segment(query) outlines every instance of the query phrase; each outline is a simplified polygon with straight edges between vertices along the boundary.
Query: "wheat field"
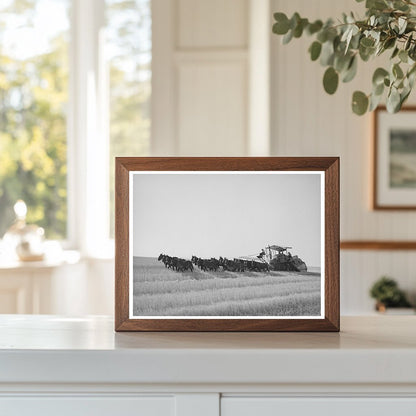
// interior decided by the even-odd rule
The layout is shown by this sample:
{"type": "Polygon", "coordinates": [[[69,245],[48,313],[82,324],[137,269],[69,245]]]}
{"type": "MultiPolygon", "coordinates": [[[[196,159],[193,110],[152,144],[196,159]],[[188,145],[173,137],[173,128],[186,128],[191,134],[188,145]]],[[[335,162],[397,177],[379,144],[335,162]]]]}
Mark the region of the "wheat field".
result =
{"type": "Polygon", "coordinates": [[[133,316],[319,316],[321,300],[320,286],[321,278],[320,273],[277,272],[273,271],[268,273],[247,271],[242,273],[224,271],[210,272],[204,272],[195,267],[194,271],[182,273],[167,269],[155,258],[133,257],[133,316]]]}

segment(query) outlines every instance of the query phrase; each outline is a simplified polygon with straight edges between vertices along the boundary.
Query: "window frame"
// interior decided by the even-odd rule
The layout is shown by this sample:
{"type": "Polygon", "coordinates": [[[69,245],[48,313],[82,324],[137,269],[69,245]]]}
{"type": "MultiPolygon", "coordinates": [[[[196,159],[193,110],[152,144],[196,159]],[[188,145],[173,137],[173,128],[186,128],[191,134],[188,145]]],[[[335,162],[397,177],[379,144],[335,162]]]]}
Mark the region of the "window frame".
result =
{"type": "Polygon", "coordinates": [[[109,228],[109,160],[108,73],[105,52],[105,0],[71,0],[71,22],[69,98],[69,109],[67,117],[67,152],[68,174],[67,179],[68,205],[67,239],[63,247],[79,250],[83,256],[97,258],[112,258],[114,254],[114,240],[110,239],[109,228]]]}

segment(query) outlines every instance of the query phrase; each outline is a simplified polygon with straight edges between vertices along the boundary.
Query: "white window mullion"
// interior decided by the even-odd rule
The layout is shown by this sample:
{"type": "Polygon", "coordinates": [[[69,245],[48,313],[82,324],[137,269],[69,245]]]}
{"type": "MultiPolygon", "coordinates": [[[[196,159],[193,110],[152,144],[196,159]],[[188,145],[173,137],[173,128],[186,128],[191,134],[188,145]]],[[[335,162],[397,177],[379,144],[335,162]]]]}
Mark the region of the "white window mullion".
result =
{"type": "Polygon", "coordinates": [[[93,256],[102,256],[103,242],[108,242],[108,223],[109,219],[108,192],[108,139],[107,122],[108,118],[107,81],[106,69],[103,53],[105,0],[73,0],[72,39],[73,46],[71,60],[72,64],[71,79],[72,111],[68,144],[69,200],[69,227],[70,237],[74,245],[81,250],[82,255],[93,256]]]}

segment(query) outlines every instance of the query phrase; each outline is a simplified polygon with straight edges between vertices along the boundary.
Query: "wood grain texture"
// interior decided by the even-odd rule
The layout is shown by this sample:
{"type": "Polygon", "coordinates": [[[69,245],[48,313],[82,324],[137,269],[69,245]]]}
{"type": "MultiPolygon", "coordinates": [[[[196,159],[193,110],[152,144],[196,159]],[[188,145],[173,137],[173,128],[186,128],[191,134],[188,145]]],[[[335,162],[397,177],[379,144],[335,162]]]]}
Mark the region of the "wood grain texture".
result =
{"type": "Polygon", "coordinates": [[[117,330],[129,317],[129,202],[129,171],[116,157],[115,194],[115,264],[115,326],[117,330]]]}
{"type": "MultiPolygon", "coordinates": [[[[383,205],[378,202],[378,179],[377,181],[378,173],[378,136],[379,130],[378,125],[379,115],[381,111],[387,111],[385,106],[379,106],[373,113],[372,125],[373,125],[373,171],[372,179],[373,191],[372,197],[373,207],[374,210],[382,210],[405,211],[411,211],[416,210],[416,205],[411,206],[391,205],[383,205]]],[[[416,106],[406,106],[399,111],[403,112],[416,112],[416,106]]]]}
{"type": "Polygon", "coordinates": [[[416,250],[416,241],[390,241],[364,240],[356,241],[350,240],[352,241],[342,241],[340,244],[340,248],[343,250],[386,250],[390,251],[401,250],[416,250]]]}
{"type": "Polygon", "coordinates": [[[282,331],[339,331],[339,168],[339,157],[306,157],[288,158],[284,157],[228,158],[224,157],[218,158],[149,158],[116,158],[116,225],[115,229],[116,249],[115,284],[115,331],[261,331],[265,332],[282,331]],[[176,319],[129,319],[129,171],[325,171],[325,319],[176,319]]]}

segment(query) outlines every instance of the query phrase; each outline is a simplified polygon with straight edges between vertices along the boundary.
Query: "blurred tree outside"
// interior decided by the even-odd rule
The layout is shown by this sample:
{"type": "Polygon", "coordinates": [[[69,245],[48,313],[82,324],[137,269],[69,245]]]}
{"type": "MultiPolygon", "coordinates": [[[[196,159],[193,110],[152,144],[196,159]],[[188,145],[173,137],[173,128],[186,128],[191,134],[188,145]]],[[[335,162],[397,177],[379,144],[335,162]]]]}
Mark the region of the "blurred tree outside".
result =
{"type": "MultiPolygon", "coordinates": [[[[0,7],[0,238],[14,220],[13,206],[17,199],[23,199],[28,205],[28,222],[37,224],[45,228],[47,238],[65,239],[67,232],[67,143],[66,121],[68,102],[69,46],[69,17],[71,0],[2,0],[0,7]]],[[[151,63],[151,0],[106,0],[107,57],[109,75],[110,135],[110,179],[109,200],[111,219],[109,227],[113,236],[114,210],[114,156],[146,156],[149,152],[150,130],[151,63]]]]}
{"type": "Polygon", "coordinates": [[[151,17],[151,0],[107,0],[107,45],[110,75],[110,217],[110,236],[114,237],[114,157],[119,156],[144,156],[149,155],[151,118],[150,110],[151,90],[151,50],[152,46],[151,17]]]}
{"type": "Polygon", "coordinates": [[[65,19],[68,13],[67,1],[55,1],[55,7],[59,4],[62,10],[59,19],[64,26],[58,30],[52,26],[50,32],[41,34],[46,18],[45,13],[50,1],[40,0],[5,0],[0,7],[0,238],[14,220],[13,206],[17,199],[23,199],[28,205],[27,221],[44,227],[48,238],[66,238],[67,201],[66,180],[67,169],[66,162],[66,108],[68,97],[68,31],[65,27],[65,19]]]}

